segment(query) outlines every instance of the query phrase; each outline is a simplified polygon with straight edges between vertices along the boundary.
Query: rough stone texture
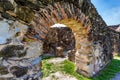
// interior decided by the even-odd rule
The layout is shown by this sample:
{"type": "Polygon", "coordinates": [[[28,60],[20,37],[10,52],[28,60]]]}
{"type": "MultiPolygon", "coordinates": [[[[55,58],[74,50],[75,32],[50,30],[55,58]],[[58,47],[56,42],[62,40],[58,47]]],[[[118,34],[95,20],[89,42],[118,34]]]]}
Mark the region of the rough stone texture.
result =
{"type": "Polygon", "coordinates": [[[116,55],[120,56],[120,25],[112,25],[107,27],[111,29],[109,30],[113,30],[112,32],[113,38],[112,36],[113,42],[113,46],[114,50],[113,54],[116,55]]]}
{"type": "MultiPolygon", "coordinates": [[[[49,29],[49,25],[50,26],[56,23],[62,23],[66,25],[72,29],[75,36],[76,42],[76,60],[77,72],[89,77],[96,75],[96,74],[110,62],[112,58],[112,54],[113,48],[112,49],[113,44],[111,38],[111,33],[109,33],[107,26],[95,9],[93,5],[91,4],[89,0],[87,1],[80,2],[80,5],[82,5],[83,4],[87,6],[82,6],[82,11],[79,7],[81,6],[78,6],[71,3],[55,3],[54,5],[50,5],[45,9],[40,11],[39,15],[35,16],[35,18],[33,22],[32,23],[37,26],[35,26],[36,30],[40,32],[41,31],[43,32],[43,36],[46,36],[46,34],[49,29]],[[67,19],[68,19],[68,18],[74,21],[74,20],[78,22],[76,23],[79,23],[79,26],[77,25],[73,27],[72,27],[68,24],[75,25],[73,22],[73,24],[69,23],[69,20],[67,22],[61,21],[67,19]],[[48,28],[45,27],[47,27],[48,25],[48,28]],[[85,10],[87,11],[84,11],[85,10]],[[41,18],[38,18],[39,17],[41,18]],[[38,21],[40,22],[37,22],[38,21]],[[39,24],[36,24],[37,23],[39,24]]],[[[73,56],[75,54],[74,52],[73,56]]]]}
{"type": "Polygon", "coordinates": [[[56,23],[61,23],[66,25],[72,29],[75,36],[76,42],[76,54],[75,53],[72,54],[74,58],[75,56],[73,55],[76,55],[76,59],[77,72],[89,77],[93,76],[96,74],[110,62],[112,58],[112,53],[113,49],[112,46],[113,46],[111,38],[111,33],[109,33],[110,30],[105,26],[107,26],[95,9],[93,5],[91,4],[89,0],[87,1],[82,1],[84,2],[79,1],[81,6],[82,4],[88,5],[86,6],[82,6],[82,10],[78,7],[80,7],[78,4],[78,6],[71,3],[55,3],[54,5],[50,5],[45,9],[40,11],[39,15],[36,15],[32,23],[37,31],[40,32],[41,30],[41,34],[39,35],[46,36],[46,33],[49,32],[49,26],[50,26],[56,23]],[[70,23],[70,21],[75,21],[75,23],[70,23]],[[84,11],[85,10],[87,11],[84,11]],[[67,19],[69,20],[66,20],[67,19]]]}
{"type": "MultiPolygon", "coordinates": [[[[37,79],[41,80],[42,73],[41,72],[41,58],[39,57],[40,53],[39,50],[40,52],[40,49],[43,50],[40,48],[39,48],[38,47],[39,46],[34,45],[30,46],[32,45],[26,45],[28,46],[22,45],[14,45],[8,44],[10,45],[4,45],[0,46],[1,47],[0,52],[0,58],[1,56],[0,63],[0,78],[8,79],[11,80],[15,79],[16,80],[20,80],[25,79],[23,80],[32,79],[37,79]],[[36,47],[33,48],[36,48],[36,49],[33,50],[33,49],[32,50],[33,46],[36,46],[36,47]],[[37,48],[38,48],[38,49],[37,51],[37,48]],[[37,53],[39,52],[39,54],[37,53]]],[[[39,44],[38,42],[37,44],[39,44]]]]}
{"type": "Polygon", "coordinates": [[[23,40],[25,35],[28,28],[29,27],[17,21],[13,21],[5,20],[4,21],[0,21],[2,31],[1,29],[0,34],[0,52],[0,80],[23,80],[36,79],[41,80],[42,75],[41,70],[42,65],[41,58],[42,57],[38,57],[43,53],[43,47],[42,42],[38,41],[34,41],[30,42],[28,40],[28,42],[23,40]]]}
{"type": "MultiPolygon", "coordinates": [[[[68,55],[73,53],[71,53],[74,49],[75,51],[75,38],[73,33],[71,29],[67,27],[62,27],[62,26],[61,24],[58,28],[57,26],[51,28],[46,36],[44,43],[43,47],[44,45],[44,53],[48,53],[56,55],[55,56],[63,57],[66,55],[63,53],[68,53],[68,55]]],[[[71,60],[73,61],[76,59],[71,60]]]]}
{"type": "Polygon", "coordinates": [[[27,49],[24,49],[24,46],[20,45],[5,45],[1,46],[2,48],[0,52],[0,57],[8,58],[13,57],[22,57],[26,55],[26,53],[27,49]]]}
{"type": "MultiPolygon", "coordinates": [[[[98,13],[93,5],[90,1],[91,0],[13,0],[15,1],[9,0],[0,0],[0,9],[1,19],[3,18],[20,21],[20,22],[30,26],[27,31],[27,32],[23,38],[22,42],[30,42],[39,41],[41,44],[40,40],[45,44],[46,44],[46,40],[50,43],[58,38],[59,38],[60,41],[62,41],[59,36],[54,40],[51,38],[47,39],[47,37],[51,37],[51,30],[50,26],[51,26],[57,23],[65,24],[67,27],[71,28],[74,34],[75,38],[75,50],[71,52],[70,51],[70,55],[68,55],[70,60],[74,60],[75,59],[76,66],[77,68],[77,72],[86,76],[91,77],[95,75],[101,70],[111,61],[112,57],[112,53],[114,50],[115,39],[114,38],[117,33],[113,30],[109,29],[104,21],[98,13]],[[7,5],[11,7],[9,7],[5,6],[7,5]],[[31,9],[31,13],[29,13],[30,11],[31,9]]],[[[49,49],[44,49],[47,53],[48,51],[51,46],[49,45],[44,45],[44,48],[48,48],[49,49]]],[[[62,54],[62,48],[58,50],[57,47],[54,47],[53,53],[55,49],[56,50],[61,54],[62,54]]],[[[71,47],[68,43],[65,47],[71,47]]],[[[57,32],[58,33],[62,35],[64,34],[57,32]]],[[[52,33],[56,33],[56,31],[55,29],[55,31],[52,33]]],[[[60,45],[64,46],[64,43],[60,45]]],[[[17,69],[22,69],[18,67],[17,67],[17,69]]],[[[57,45],[58,47],[59,49],[59,45],[57,45]]],[[[50,48],[50,52],[52,52],[50,48]]],[[[60,42],[56,42],[59,43],[61,43],[60,42]]],[[[65,50],[64,47],[63,50],[65,50]]],[[[61,28],[60,31],[62,30],[61,28]]]]}

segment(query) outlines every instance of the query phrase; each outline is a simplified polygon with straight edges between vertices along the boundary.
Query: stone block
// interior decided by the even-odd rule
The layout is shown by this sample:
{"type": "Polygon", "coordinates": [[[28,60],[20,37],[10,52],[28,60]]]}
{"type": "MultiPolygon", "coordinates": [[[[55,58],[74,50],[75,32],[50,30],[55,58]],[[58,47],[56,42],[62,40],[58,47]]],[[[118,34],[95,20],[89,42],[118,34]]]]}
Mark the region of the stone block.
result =
{"type": "MultiPolygon", "coordinates": [[[[57,24],[53,25],[46,36],[46,37],[44,41],[43,47],[44,51],[44,53],[48,53],[53,54],[56,56],[62,56],[63,57],[64,56],[64,52],[69,52],[67,51],[75,49],[75,39],[71,29],[65,26],[65,25],[60,24],[57,24]]],[[[74,55],[74,52],[71,52],[71,55],[74,55]]]]}
{"type": "Polygon", "coordinates": [[[4,31],[0,30],[0,40],[1,38],[0,45],[0,80],[22,80],[33,79],[33,80],[37,79],[41,80],[42,76],[42,71],[41,73],[42,66],[42,62],[41,57],[39,57],[43,52],[43,43],[41,41],[27,42],[23,41],[25,35],[28,28],[27,27],[27,26],[22,24],[17,21],[11,21],[8,20],[4,21],[0,21],[1,25],[2,23],[1,29],[3,28],[4,31]],[[5,35],[8,34],[7,36],[5,35]]]}

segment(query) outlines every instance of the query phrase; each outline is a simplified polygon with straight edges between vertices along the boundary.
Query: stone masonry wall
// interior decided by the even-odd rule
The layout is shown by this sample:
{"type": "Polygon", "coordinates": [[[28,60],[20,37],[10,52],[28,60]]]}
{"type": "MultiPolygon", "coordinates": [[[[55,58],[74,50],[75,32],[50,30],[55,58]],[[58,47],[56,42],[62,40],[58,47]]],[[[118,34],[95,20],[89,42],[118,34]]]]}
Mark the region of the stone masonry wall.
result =
{"type": "MultiPolygon", "coordinates": [[[[94,6],[90,1],[91,0],[0,0],[0,9],[1,19],[2,21],[4,17],[5,18],[9,20],[18,21],[21,23],[29,26],[26,33],[24,35],[22,42],[33,42],[37,41],[40,43],[45,43],[46,39],[48,39],[46,35],[50,35],[51,27],[49,26],[51,26],[58,23],[63,24],[70,28],[72,31],[74,35],[75,39],[75,52],[72,52],[69,56],[72,56],[72,59],[69,57],[70,60],[76,63],[77,71],[79,73],[88,77],[91,77],[95,75],[101,70],[112,60],[112,56],[114,40],[113,39],[114,35],[112,34],[116,33],[109,29],[104,21],[101,17],[96,10],[94,6]]],[[[44,48],[44,53],[47,49],[47,47],[43,46],[44,48]]],[[[49,40],[53,40],[50,38],[48,41],[50,42],[49,40]]],[[[68,47],[71,45],[65,45],[68,47]]],[[[48,44],[49,48],[52,48],[49,46],[48,44]]],[[[55,48],[58,46],[54,46],[55,48]]]]}
{"type": "Polygon", "coordinates": [[[107,27],[111,30],[112,30],[112,34],[110,34],[114,36],[112,36],[113,42],[113,48],[114,50],[113,55],[117,55],[120,56],[120,25],[112,25],[107,27]]]}
{"type": "Polygon", "coordinates": [[[38,41],[23,41],[25,35],[28,28],[28,26],[20,23],[21,22],[9,20],[4,19],[3,21],[0,21],[0,80],[26,80],[33,79],[33,80],[37,79],[41,80],[42,76],[41,67],[42,62],[41,57],[39,57],[43,52],[43,46],[42,42],[38,41]]]}

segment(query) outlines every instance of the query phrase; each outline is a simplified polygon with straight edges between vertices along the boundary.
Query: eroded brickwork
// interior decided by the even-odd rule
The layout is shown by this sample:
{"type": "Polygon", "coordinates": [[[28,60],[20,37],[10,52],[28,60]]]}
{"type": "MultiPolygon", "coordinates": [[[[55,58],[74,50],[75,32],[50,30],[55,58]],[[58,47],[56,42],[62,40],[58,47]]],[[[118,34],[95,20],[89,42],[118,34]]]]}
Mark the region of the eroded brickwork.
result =
{"type": "MultiPolygon", "coordinates": [[[[55,40],[49,37],[51,37],[53,33],[57,33],[59,35],[62,35],[62,37],[57,36],[56,38],[59,38],[60,41],[64,41],[60,39],[64,36],[67,38],[71,40],[71,36],[73,36],[73,35],[67,36],[70,34],[65,33],[66,35],[63,36],[59,31],[63,31],[63,33],[65,29],[59,28],[58,33],[57,30],[51,30],[51,26],[55,24],[60,23],[65,25],[72,30],[73,34],[74,34],[75,40],[75,50],[69,55],[68,56],[70,60],[76,62],[77,72],[88,77],[91,77],[95,75],[107,65],[112,59],[112,55],[114,44],[117,44],[115,40],[113,39],[117,34],[116,32],[108,28],[106,24],[96,10],[94,6],[90,1],[91,0],[52,0],[46,1],[40,0],[13,0],[15,1],[8,0],[2,1],[4,0],[0,0],[0,4],[1,19],[5,18],[8,19],[13,20],[17,20],[20,22],[29,26],[25,35],[22,41],[23,43],[28,41],[29,42],[39,41],[40,42],[42,41],[45,45],[46,41],[50,43],[55,40]],[[6,6],[9,5],[9,7],[6,6]]],[[[44,47],[44,52],[49,52],[50,49],[51,54],[55,54],[54,51],[58,48],[60,49],[59,50],[55,52],[59,52],[61,56],[64,49],[60,48],[59,48],[59,45],[54,45],[53,52],[51,50],[52,50],[50,45],[46,45],[42,47],[44,47]]],[[[70,50],[71,45],[67,44],[65,49],[69,48],[70,50]]],[[[58,44],[61,42],[56,42],[54,43],[58,44]]],[[[70,44],[73,44],[72,41],[70,41],[70,44]]],[[[60,45],[62,45],[62,46],[66,43],[60,45]]]]}

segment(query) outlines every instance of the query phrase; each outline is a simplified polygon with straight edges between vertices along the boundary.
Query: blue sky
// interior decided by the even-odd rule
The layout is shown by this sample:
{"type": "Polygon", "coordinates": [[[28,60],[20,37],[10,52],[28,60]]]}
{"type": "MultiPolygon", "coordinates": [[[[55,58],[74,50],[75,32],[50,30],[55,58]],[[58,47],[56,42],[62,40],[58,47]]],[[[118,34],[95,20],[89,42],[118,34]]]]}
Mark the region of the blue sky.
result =
{"type": "Polygon", "coordinates": [[[107,24],[108,25],[113,25],[120,24],[120,0],[91,0],[93,4],[94,4],[97,9],[97,10],[102,17],[105,21],[107,24]]]}

